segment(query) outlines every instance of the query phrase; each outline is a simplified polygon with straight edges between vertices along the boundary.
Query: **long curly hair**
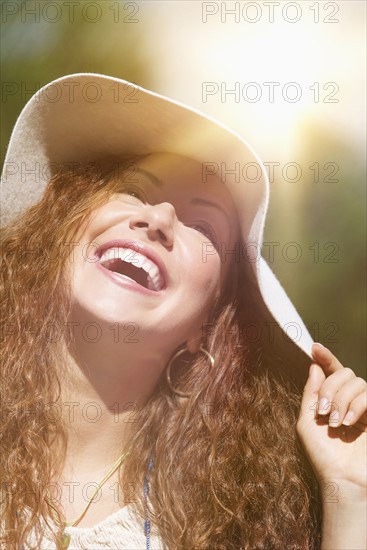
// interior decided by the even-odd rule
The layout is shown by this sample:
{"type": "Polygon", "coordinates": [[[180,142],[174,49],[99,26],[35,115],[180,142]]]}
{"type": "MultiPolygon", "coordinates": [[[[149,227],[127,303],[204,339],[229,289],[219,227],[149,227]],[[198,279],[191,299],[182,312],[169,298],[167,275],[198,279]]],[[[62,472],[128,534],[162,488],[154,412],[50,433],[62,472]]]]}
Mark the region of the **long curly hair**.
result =
{"type": "MultiPolygon", "coordinates": [[[[301,389],[290,374],[302,360],[294,344],[283,337],[271,337],[264,328],[269,318],[256,286],[252,283],[246,261],[235,265],[219,301],[213,309],[204,343],[214,358],[216,366],[210,371],[204,354],[183,356],[172,371],[172,381],[181,391],[190,392],[189,398],[179,397],[168,387],[164,371],[155,391],[138,415],[131,441],[133,452],[125,459],[122,485],[134,479],[134,494],[132,500],[139,515],[145,518],[144,479],[151,452],[154,456],[154,466],[150,473],[150,519],[169,549],[268,550],[317,549],[320,544],[321,510],[317,482],[296,435],[296,424],[300,409],[301,389]]],[[[32,531],[42,541],[42,525],[46,522],[52,531],[56,548],[61,548],[61,529],[52,524],[52,504],[46,496],[51,480],[62,471],[67,446],[67,428],[58,416],[50,414],[50,404],[57,404],[61,392],[63,351],[71,339],[67,321],[70,313],[71,295],[65,268],[70,248],[64,245],[73,241],[81,225],[96,208],[106,203],[118,184],[118,178],[112,177],[115,159],[102,162],[85,164],[71,170],[61,170],[50,179],[42,199],[1,230],[2,248],[1,275],[4,296],[1,302],[1,403],[2,417],[1,440],[1,543],[16,550],[32,531]],[[58,446],[60,452],[51,454],[50,443],[58,446]]]]}

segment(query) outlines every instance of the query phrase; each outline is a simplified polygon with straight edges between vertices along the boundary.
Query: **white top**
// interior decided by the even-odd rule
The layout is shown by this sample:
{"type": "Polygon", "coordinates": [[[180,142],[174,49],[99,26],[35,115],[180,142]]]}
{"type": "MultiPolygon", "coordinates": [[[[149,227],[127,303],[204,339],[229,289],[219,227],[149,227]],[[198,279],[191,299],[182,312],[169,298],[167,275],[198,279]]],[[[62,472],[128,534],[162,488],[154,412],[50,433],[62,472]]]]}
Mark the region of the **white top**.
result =
{"type": "MultiPolygon", "coordinates": [[[[67,550],[100,550],[104,549],[123,550],[147,550],[146,537],[144,531],[144,520],[136,515],[131,504],[125,506],[97,524],[92,527],[77,527],[69,526],[65,528],[65,532],[70,533],[71,539],[67,550]]],[[[150,540],[151,550],[165,550],[163,543],[151,522],[150,540]]],[[[55,545],[47,535],[49,528],[45,524],[44,538],[39,550],[55,550],[55,545]]],[[[26,550],[30,549],[29,542],[35,546],[36,540],[33,534],[27,543],[23,545],[26,550]]],[[[50,523],[55,524],[50,519],[50,523]]]]}

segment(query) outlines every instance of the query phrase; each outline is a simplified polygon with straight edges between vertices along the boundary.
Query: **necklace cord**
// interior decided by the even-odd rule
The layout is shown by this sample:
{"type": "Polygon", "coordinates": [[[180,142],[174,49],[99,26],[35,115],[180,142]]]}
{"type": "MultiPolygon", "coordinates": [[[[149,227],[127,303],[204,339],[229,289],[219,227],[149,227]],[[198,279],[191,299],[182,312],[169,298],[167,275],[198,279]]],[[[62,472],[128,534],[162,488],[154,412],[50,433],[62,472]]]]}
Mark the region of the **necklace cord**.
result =
{"type": "Polygon", "coordinates": [[[89,501],[86,507],[78,517],[74,521],[68,522],[62,522],[60,519],[60,513],[53,504],[49,503],[52,509],[57,512],[57,517],[53,514],[55,520],[65,528],[67,526],[73,526],[78,524],[84,516],[92,503],[96,495],[103,485],[121,464],[126,457],[127,457],[130,452],[130,449],[122,454],[114,464],[108,471],[98,485],[95,491],[89,501]]]}
{"type": "MultiPolygon", "coordinates": [[[[98,485],[97,489],[90,500],[86,508],[78,518],[74,522],[64,523],[60,521],[60,514],[56,507],[50,502],[49,503],[53,512],[54,519],[63,526],[62,543],[63,548],[67,549],[70,543],[71,536],[64,531],[66,526],[71,526],[80,522],[81,519],[85,514],[99,489],[107,480],[127,456],[130,452],[130,449],[122,455],[110,469],[98,485]]],[[[145,504],[146,518],[144,524],[144,530],[146,538],[146,550],[151,550],[150,532],[151,528],[148,512],[149,477],[149,473],[152,469],[154,462],[153,453],[151,452],[147,470],[144,480],[144,490],[145,504]]],[[[20,550],[25,550],[24,545],[20,544],[20,550]]]]}

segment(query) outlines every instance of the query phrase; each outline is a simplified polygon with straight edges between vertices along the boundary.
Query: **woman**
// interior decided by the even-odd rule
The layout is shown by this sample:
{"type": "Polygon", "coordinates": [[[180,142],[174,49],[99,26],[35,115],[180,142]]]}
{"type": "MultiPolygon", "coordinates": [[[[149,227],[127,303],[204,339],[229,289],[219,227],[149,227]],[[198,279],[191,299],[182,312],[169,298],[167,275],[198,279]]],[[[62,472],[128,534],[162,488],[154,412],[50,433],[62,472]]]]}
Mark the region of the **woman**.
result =
{"type": "Polygon", "coordinates": [[[82,548],[257,549],[362,548],[365,540],[366,382],[344,366],[323,346],[315,344],[281,286],[259,253],[268,198],[268,183],[261,161],[240,137],[201,113],[126,82],[97,74],[69,75],[47,85],[31,99],[19,117],[10,142],[3,170],[2,273],[4,282],[3,319],[2,539],[7,548],[82,548]]]}

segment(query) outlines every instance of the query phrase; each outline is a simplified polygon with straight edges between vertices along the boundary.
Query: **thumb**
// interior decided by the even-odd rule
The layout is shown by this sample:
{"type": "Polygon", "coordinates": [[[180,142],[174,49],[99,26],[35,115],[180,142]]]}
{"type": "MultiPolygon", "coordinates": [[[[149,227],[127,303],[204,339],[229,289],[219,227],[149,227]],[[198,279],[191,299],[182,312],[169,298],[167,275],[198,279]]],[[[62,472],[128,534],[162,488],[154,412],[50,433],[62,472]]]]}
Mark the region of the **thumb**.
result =
{"type": "Polygon", "coordinates": [[[304,417],[304,419],[309,418],[313,419],[318,409],[318,396],[321,386],[324,381],[326,377],[321,367],[315,363],[312,363],[309,370],[309,375],[306,383],[304,387],[301,404],[301,410],[300,415],[304,417]]]}

